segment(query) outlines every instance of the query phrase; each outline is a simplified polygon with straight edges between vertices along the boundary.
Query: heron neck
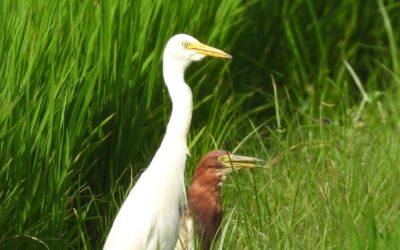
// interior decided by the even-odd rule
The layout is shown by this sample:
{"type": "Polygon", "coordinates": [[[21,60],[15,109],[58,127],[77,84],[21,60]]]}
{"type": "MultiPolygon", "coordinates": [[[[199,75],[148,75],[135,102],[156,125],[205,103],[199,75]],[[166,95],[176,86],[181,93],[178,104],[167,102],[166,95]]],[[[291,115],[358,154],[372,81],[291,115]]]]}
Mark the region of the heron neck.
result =
{"type": "Polygon", "coordinates": [[[205,169],[201,169],[197,168],[192,180],[192,184],[189,191],[189,203],[193,213],[197,232],[202,241],[203,250],[206,250],[210,249],[211,244],[217,232],[222,220],[222,213],[220,193],[221,188],[220,187],[221,177],[215,174],[215,170],[211,168],[205,169]]]}
{"type": "Polygon", "coordinates": [[[193,104],[192,103],[192,92],[189,86],[185,83],[184,78],[184,72],[187,65],[181,62],[177,62],[173,60],[168,60],[170,61],[164,59],[164,66],[163,70],[164,74],[164,79],[170,96],[172,101],[172,111],[170,119],[168,124],[165,138],[167,141],[172,140],[174,144],[179,143],[187,148],[187,136],[191,121],[192,115],[193,104]]]}

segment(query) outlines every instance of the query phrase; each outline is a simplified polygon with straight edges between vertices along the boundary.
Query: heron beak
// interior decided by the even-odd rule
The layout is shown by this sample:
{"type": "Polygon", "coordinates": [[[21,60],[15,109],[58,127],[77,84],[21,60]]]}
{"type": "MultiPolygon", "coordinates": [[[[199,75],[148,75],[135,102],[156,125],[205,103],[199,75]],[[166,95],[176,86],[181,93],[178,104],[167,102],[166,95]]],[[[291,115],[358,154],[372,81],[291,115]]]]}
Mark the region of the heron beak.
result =
{"type": "Polygon", "coordinates": [[[233,57],[223,51],[213,47],[199,43],[189,43],[187,49],[189,49],[195,51],[196,53],[208,56],[220,58],[226,58],[230,59],[233,57]]]}
{"type": "Polygon", "coordinates": [[[257,158],[253,157],[236,155],[228,153],[226,154],[221,156],[217,159],[223,164],[225,172],[231,173],[230,172],[244,168],[254,168],[258,167],[263,168],[267,168],[267,162],[264,160],[257,158]]]}

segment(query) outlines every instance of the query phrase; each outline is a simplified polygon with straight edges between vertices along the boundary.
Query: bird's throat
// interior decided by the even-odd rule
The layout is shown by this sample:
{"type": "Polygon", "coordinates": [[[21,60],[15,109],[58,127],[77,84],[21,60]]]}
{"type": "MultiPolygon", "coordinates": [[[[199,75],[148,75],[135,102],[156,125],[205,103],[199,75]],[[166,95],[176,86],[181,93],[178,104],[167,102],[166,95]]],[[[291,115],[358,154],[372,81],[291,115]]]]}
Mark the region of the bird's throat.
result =
{"type": "Polygon", "coordinates": [[[191,122],[193,105],[192,100],[192,92],[189,86],[185,83],[184,78],[184,72],[186,65],[178,63],[172,60],[173,61],[164,62],[164,79],[170,96],[172,101],[172,110],[170,119],[167,128],[166,137],[170,137],[167,139],[173,140],[181,145],[184,144],[187,149],[187,136],[188,132],[191,122]]]}

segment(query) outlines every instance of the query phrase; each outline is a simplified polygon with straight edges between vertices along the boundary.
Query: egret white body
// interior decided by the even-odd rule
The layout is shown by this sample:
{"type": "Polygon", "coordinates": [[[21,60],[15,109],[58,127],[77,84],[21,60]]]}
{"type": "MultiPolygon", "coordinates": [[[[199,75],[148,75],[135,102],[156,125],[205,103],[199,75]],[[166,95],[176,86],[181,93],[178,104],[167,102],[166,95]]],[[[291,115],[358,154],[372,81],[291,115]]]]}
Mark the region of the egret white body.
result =
{"type": "Polygon", "coordinates": [[[186,158],[189,152],[187,145],[187,134],[190,126],[192,114],[192,93],[190,87],[184,82],[184,71],[191,62],[203,59],[206,55],[217,57],[231,58],[229,55],[217,49],[204,45],[189,35],[179,34],[169,40],[164,51],[163,64],[163,71],[164,79],[172,101],[172,112],[163,141],[150,164],[141,176],[129,194],[115,219],[104,246],[104,250],[145,249],[173,249],[177,241],[179,225],[179,205],[185,191],[184,180],[184,170],[186,158]]]}

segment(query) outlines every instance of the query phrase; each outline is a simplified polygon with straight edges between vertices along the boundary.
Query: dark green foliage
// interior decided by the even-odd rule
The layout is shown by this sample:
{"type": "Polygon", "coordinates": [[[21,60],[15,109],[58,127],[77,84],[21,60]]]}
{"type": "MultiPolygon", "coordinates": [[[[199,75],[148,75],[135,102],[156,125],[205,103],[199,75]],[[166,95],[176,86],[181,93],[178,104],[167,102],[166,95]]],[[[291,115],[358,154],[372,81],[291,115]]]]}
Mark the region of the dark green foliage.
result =
{"type": "Polygon", "coordinates": [[[170,100],[163,82],[161,68],[163,48],[169,38],[175,33],[186,33],[233,54],[232,62],[207,59],[190,67],[186,79],[193,90],[195,106],[189,140],[191,151],[186,174],[189,181],[193,169],[200,157],[209,150],[220,148],[269,159],[282,153],[283,159],[269,171],[242,171],[226,182],[224,189],[225,222],[215,246],[225,249],[314,249],[342,248],[359,249],[398,249],[400,240],[400,195],[399,94],[400,81],[399,48],[400,4],[396,1],[315,1],[309,0],[287,1],[172,1],[125,0],[83,1],[2,0],[0,7],[0,249],[99,249],[125,196],[160,144],[170,113],[170,100]],[[293,152],[289,146],[300,144],[293,152]]]}

